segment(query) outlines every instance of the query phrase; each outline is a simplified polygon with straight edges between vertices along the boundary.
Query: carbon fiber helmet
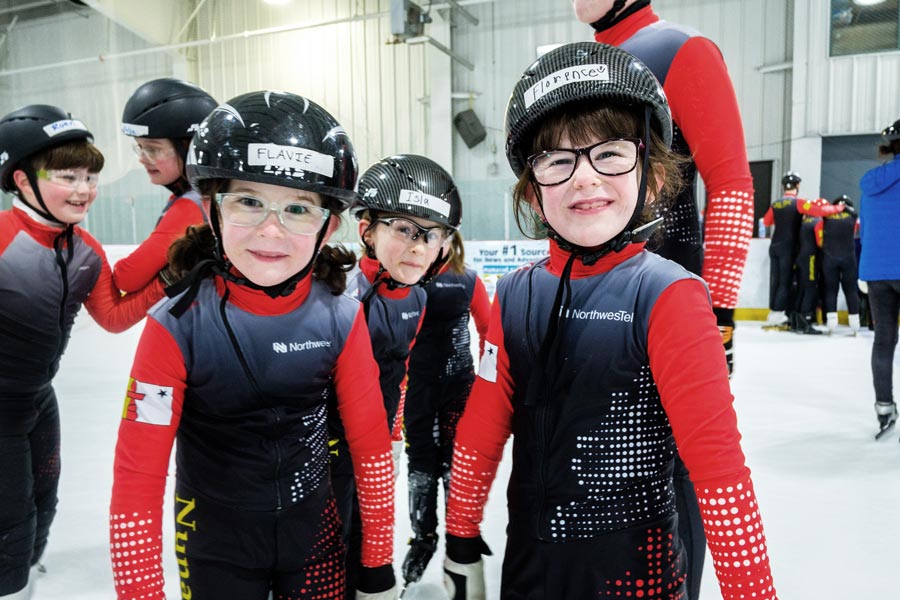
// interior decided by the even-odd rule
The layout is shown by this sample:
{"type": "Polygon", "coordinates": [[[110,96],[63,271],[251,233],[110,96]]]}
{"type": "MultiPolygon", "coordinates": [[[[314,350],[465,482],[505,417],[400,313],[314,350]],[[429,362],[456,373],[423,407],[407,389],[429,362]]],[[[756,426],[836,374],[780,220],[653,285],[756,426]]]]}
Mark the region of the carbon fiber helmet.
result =
{"type": "Polygon", "coordinates": [[[5,191],[14,193],[15,189],[12,179],[12,174],[19,166],[22,160],[53,147],[75,141],[84,141],[93,142],[93,136],[81,121],[73,118],[70,114],[55,106],[35,104],[23,107],[8,114],[0,120],[0,184],[5,191]]]}
{"type": "Polygon", "coordinates": [[[237,179],[307,190],[334,198],[344,210],[356,197],[355,187],[358,171],[356,154],[345,130],[324,108],[306,98],[287,92],[259,91],[241,95],[215,108],[200,125],[189,150],[186,171],[191,184],[196,188],[199,181],[207,179],[237,179]]]}
{"type": "Polygon", "coordinates": [[[894,140],[900,139],[900,120],[897,120],[891,125],[884,129],[881,134],[883,139],[888,143],[894,140]]]}
{"type": "Polygon", "coordinates": [[[523,149],[534,135],[539,124],[549,115],[572,103],[588,100],[595,100],[629,106],[648,106],[651,110],[651,126],[669,147],[672,141],[672,118],[663,89],[648,67],[630,53],[609,45],[592,42],[578,42],[561,46],[540,57],[524,73],[512,92],[506,111],[507,159],[517,177],[524,171],[526,156],[523,149]]]}
{"type": "Polygon", "coordinates": [[[191,138],[201,122],[217,105],[214,99],[204,90],[190,82],[172,78],[162,78],[143,83],[132,95],[127,102],[123,111],[121,129],[124,134],[134,137],[165,139],[191,138]]]}
{"type": "Polygon", "coordinates": [[[359,197],[350,209],[356,217],[365,209],[408,215],[430,220],[452,229],[458,229],[462,214],[462,205],[459,192],[451,176],[437,163],[424,156],[405,154],[384,158],[368,168],[359,180],[359,197]]]}
{"type": "Polygon", "coordinates": [[[800,184],[802,180],[799,174],[795,171],[788,171],[783,175],[781,182],[782,186],[787,187],[793,188],[800,184]]]}

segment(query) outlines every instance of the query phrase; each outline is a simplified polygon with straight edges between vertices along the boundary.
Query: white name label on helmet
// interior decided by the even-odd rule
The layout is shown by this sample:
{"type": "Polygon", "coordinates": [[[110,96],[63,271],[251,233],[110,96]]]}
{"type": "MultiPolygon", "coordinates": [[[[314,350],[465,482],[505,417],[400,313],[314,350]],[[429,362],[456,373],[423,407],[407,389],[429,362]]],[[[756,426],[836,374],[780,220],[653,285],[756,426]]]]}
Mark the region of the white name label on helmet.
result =
{"type": "Polygon", "coordinates": [[[400,189],[399,203],[423,207],[438,213],[445,217],[449,217],[451,207],[449,203],[437,197],[419,191],[400,189]]]}
{"type": "Polygon", "coordinates": [[[88,130],[81,121],[68,119],[55,122],[45,126],[43,128],[46,134],[50,137],[72,130],[81,130],[86,132],[88,130]]]}
{"type": "Polygon", "coordinates": [[[266,144],[250,143],[248,147],[248,165],[263,166],[268,170],[279,171],[286,171],[290,174],[299,171],[311,171],[329,177],[333,176],[334,170],[334,158],[308,149],[272,144],[266,144]]]}
{"type": "Polygon", "coordinates": [[[526,109],[532,105],[545,95],[565,85],[586,81],[609,81],[608,65],[602,64],[589,64],[561,69],[543,78],[528,89],[524,94],[524,100],[526,109]]]}
{"type": "Polygon", "coordinates": [[[127,123],[121,123],[121,131],[126,135],[136,137],[141,137],[149,135],[149,127],[144,125],[140,125],[127,123]]]}

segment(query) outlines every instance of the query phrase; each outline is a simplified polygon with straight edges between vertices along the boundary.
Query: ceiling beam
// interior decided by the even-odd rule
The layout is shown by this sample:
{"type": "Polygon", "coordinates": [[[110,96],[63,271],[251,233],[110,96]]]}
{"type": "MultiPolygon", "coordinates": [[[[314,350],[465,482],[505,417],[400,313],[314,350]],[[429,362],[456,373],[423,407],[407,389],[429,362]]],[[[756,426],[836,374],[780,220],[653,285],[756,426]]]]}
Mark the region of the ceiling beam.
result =
{"type": "Polygon", "coordinates": [[[136,2],[132,0],[83,0],[84,3],[119,25],[129,30],[153,45],[165,45],[180,41],[174,39],[188,21],[197,2],[181,0],[154,0],[150,2],[136,2]]]}

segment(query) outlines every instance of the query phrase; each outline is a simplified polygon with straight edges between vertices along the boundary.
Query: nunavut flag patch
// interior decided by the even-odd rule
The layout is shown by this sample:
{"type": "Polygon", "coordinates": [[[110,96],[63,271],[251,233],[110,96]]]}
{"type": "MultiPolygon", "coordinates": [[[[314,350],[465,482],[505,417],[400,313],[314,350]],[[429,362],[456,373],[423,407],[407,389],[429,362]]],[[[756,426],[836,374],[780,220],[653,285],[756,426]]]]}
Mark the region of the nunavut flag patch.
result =
{"type": "Polygon", "coordinates": [[[171,424],[172,416],[173,388],[145,383],[130,377],[124,404],[122,419],[155,425],[167,426],[171,424]]]}

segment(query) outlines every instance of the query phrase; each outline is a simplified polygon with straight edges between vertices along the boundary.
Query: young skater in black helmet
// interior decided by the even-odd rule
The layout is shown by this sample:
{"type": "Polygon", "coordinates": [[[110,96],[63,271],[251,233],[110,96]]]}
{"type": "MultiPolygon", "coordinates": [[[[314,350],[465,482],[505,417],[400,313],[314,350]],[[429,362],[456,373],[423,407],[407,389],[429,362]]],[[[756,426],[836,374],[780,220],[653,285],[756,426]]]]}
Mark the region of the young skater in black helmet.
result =
{"type": "Polygon", "coordinates": [[[683,598],[687,590],[686,553],[678,533],[673,478],[676,445],[692,477],[723,598],[769,600],[776,598],[759,509],[741,448],[720,334],[704,282],[678,265],[646,251],[645,243],[657,210],[679,188],[678,158],[669,151],[673,125],[662,87],[644,64],[623,50],[597,43],[575,43],[556,48],[533,63],[515,86],[507,110],[507,157],[518,179],[513,204],[521,220],[550,238],[550,258],[511,273],[499,280],[483,357],[455,442],[447,518],[445,581],[451,599],[484,598],[483,553],[490,553],[479,535],[484,506],[507,438],[513,434],[512,471],[508,488],[508,532],[500,589],[500,598],[579,598],[624,597],[683,598]]]}
{"type": "Polygon", "coordinates": [[[206,92],[190,82],[172,78],[161,78],[144,83],[130,97],[123,111],[121,128],[124,134],[134,138],[134,150],[152,183],[167,188],[171,194],[152,232],[130,255],[117,261],[113,272],[119,289],[128,292],[140,290],[160,272],[172,284],[171,274],[164,270],[167,264],[167,252],[173,241],[183,236],[187,227],[204,223],[205,212],[200,195],[191,188],[185,173],[186,156],[191,139],[201,122],[216,106],[215,100],[206,92]]]}
{"type": "Polygon", "coordinates": [[[409,542],[410,547],[402,565],[403,578],[407,584],[420,580],[438,545],[437,525],[438,483],[442,480],[445,499],[449,489],[453,444],[459,419],[462,414],[475,376],[469,328],[469,317],[474,321],[481,349],[487,330],[491,303],[483,283],[475,271],[465,265],[465,253],[461,234],[456,230],[448,243],[449,259],[440,272],[425,288],[427,294],[426,313],[410,356],[403,416],[403,425],[408,463],[409,516],[413,535],[409,542]]]}
{"type": "MultiPolygon", "coordinates": [[[[399,423],[402,419],[401,388],[405,378],[408,358],[425,311],[425,293],[422,287],[436,275],[448,256],[445,245],[450,235],[460,224],[462,208],[458,190],[451,176],[438,164],[424,156],[404,154],[387,157],[370,166],[359,179],[359,197],[350,210],[357,220],[364,254],[348,281],[347,294],[362,301],[372,342],[387,419],[384,425],[393,435],[394,465],[397,474],[402,445],[399,423]]],[[[332,428],[332,468],[335,491],[345,522],[345,535],[348,542],[348,581],[355,579],[355,553],[359,545],[359,521],[351,465],[346,459],[344,435],[338,422],[332,428]]]]}
{"type": "Polygon", "coordinates": [[[241,95],[216,108],[201,125],[191,146],[187,172],[194,186],[210,202],[209,224],[195,228],[172,247],[170,265],[182,281],[169,292],[177,295],[153,309],[140,342],[128,386],[117,445],[110,522],[111,554],[117,595],[121,599],[163,599],[161,504],[170,452],[176,438],[176,547],[182,596],[247,600],[345,598],[345,551],[328,462],[327,406],[333,401],[346,433],[362,515],[361,569],[353,594],[356,599],[388,600],[397,596],[393,570],[393,483],[390,441],[362,306],[344,294],[346,273],[356,259],[351,252],[324,245],[339,225],[339,215],[355,197],[356,155],[345,131],[324,108],[305,98],[285,92],[261,91],[241,95]]]}
{"type": "Polygon", "coordinates": [[[858,289],[858,271],[855,246],[855,240],[859,231],[858,216],[851,199],[845,194],[833,200],[831,204],[844,204],[845,210],[840,213],[823,218],[821,222],[822,236],[822,274],[824,281],[823,307],[826,314],[826,322],[829,333],[834,331],[838,323],[837,304],[838,290],[842,288],[848,310],[848,320],[852,334],[856,335],[860,327],[860,305],[858,289]]]}
{"type": "Polygon", "coordinates": [[[809,277],[815,272],[810,267],[810,256],[815,254],[816,245],[813,231],[816,218],[841,213],[843,205],[832,206],[823,199],[806,199],[799,196],[801,177],[796,171],[787,171],[781,179],[783,196],[773,201],[762,220],[767,227],[774,227],[769,249],[770,263],[770,284],[769,315],[764,329],[783,330],[793,330],[800,333],[820,334],[803,315],[804,310],[808,313],[815,310],[816,285],[814,281],[810,284],[809,277]],[[803,250],[801,259],[801,245],[803,250]]]}
{"type": "Polygon", "coordinates": [[[0,118],[0,186],[13,196],[12,208],[0,214],[0,427],[0,598],[30,598],[29,569],[41,559],[56,511],[60,464],[60,425],[57,399],[52,384],[82,304],[103,329],[120,333],[142,319],[150,306],[164,296],[162,285],[155,278],[139,293],[120,296],[101,244],[80,226],[97,196],[99,175],[105,161],[86,126],[61,108],[48,105],[28,105],[0,118]]]}

